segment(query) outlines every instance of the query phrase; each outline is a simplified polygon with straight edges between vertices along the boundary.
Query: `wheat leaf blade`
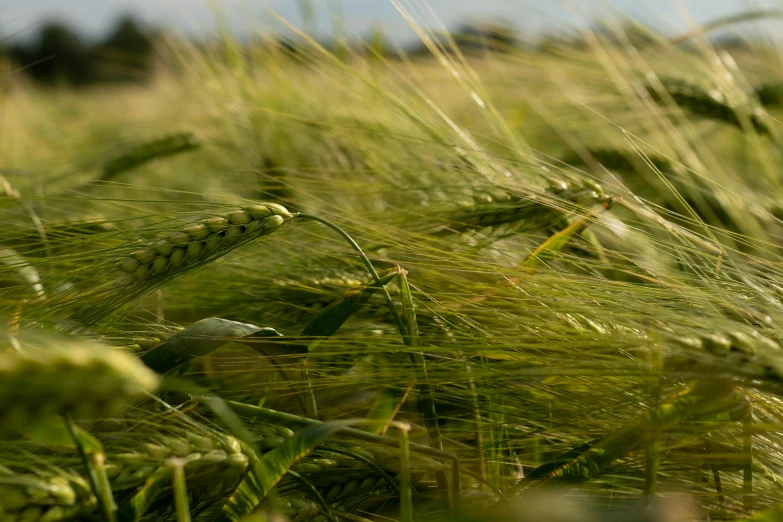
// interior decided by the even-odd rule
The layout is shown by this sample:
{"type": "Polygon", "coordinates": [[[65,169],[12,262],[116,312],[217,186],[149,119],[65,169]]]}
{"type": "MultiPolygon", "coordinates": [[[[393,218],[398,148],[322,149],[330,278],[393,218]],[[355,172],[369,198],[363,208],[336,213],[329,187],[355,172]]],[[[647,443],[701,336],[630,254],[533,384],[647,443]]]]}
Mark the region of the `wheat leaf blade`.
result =
{"type": "Polygon", "coordinates": [[[261,503],[271,490],[297,461],[308,454],[325,439],[356,422],[354,421],[333,421],[307,427],[267,454],[261,459],[254,462],[249,473],[241,483],[224,506],[218,518],[218,522],[233,522],[250,513],[261,503]]]}
{"type": "Polygon", "coordinates": [[[148,367],[159,373],[164,373],[181,366],[194,358],[208,355],[224,345],[237,340],[246,338],[257,339],[264,337],[275,337],[280,335],[273,329],[219,318],[208,318],[199,321],[178,332],[165,341],[144,354],[141,359],[148,367]]]}
{"type": "Polygon", "coordinates": [[[363,286],[351,289],[338,299],[326,307],[310,320],[300,334],[304,337],[330,337],[339,330],[345,322],[383,286],[392,281],[400,271],[399,267],[380,274],[380,285],[374,281],[370,282],[363,286]]]}

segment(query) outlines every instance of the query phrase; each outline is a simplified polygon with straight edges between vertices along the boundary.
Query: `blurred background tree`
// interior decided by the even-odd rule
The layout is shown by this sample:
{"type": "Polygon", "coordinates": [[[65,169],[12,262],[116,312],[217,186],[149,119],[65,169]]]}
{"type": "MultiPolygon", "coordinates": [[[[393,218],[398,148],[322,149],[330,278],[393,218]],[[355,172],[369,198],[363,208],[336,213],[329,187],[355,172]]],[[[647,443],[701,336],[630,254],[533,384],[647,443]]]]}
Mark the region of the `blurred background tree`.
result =
{"type": "Polygon", "coordinates": [[[125,16],[120,18],[104,40],[96,43],[85,42],[76,32],[61,22],[50,22],[44,25],[32,41],[9,46],[5,51],[17,68],[23,69],[25,73],[37,83],[44,86],[64,85],[83,86],[97,83],[143,81],[150,79],[154,68],[154,34],[142,27],[133,17],[125,16]]]}

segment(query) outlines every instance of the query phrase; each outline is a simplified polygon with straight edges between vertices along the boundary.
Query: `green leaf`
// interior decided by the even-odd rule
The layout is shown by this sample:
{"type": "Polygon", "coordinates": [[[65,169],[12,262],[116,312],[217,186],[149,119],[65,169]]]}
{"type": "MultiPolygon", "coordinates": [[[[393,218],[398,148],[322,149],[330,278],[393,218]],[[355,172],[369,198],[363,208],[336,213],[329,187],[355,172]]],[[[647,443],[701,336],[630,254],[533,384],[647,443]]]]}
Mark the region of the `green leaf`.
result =
{"type": "MultiPolygon", "coordinates": [[[[28,423],[24,428],[23,433],[28,439],[47,445],[50,449],[72,451],[77,450],[77,445],[68,428],[64,419],[59,416],[54,417],[44,418],[28,423]]],[[[102,444],[96,438],[86,431],[78,426],[74,425],[74,430],[85,453],[90,455],[104,452],[102,444]]]]}
{"type": "Polygon", "coordinates": [[[253,511],[264,499],[271,490],[285,475],[290,468],[299,460],[315,449],[323,440],[345,428],[360,421],[334,421],[320,424],[308,426],[279,446],[265,455],[261,460],[255,460],[251,465],[251,470],[225,505],[217,518],[218,522],[233,522],[253,511]]]}
{"type": "Polygon", "coordinates": [[[241,341],[250,346],[255,345],[252,341],[266,337],[280,337],[279,333],[272,328],[259,326],[218,318],[207,318],[197,322],[170,337],[168,341],[162,343],[143,355],[141,359],[150,368],[159,373],[164,373],[181,366],[195,358],[205,356],[230,342],[241,341]]]}
{"type": "Polygon", "coordinates": [[[408,395],[408,391],[404,392],[391,388],[387,388],[378,394],[365,418],[372,423],[366,428],[369,433],[379,434],[385,432],[389,424],[394,418],[408,395]]]}
{"type": "Polygon", "coordinates": [[[147,479],[141,489],[118,511],[118,517],[121,522],[139,522],[164,487],[170,483],[171,477],[171,467],[165,466],[159,469],[147,479]]]}
{"type": "MultiPolygon", "coordinates": [[[[354,288],[316,314],[304,328],[300,336],[305,337],[329,337],[338,331],[347,320],[382,287],[376,283],[371,281],[364,285],[354,288]]],[[[384,285],[389,284],[402,270],[398,267],[384,272],[380,274],[380,282],[384,285]]]]}
{"type": "Polygon", "coordinates": [[[579,234],[586,229],[589,225],[597,216],[611,208],[614,200],[609,200],[602,204],[600,209],[582,217],[564,229],[558,232],[553,235],[543,243],[523,261],[519,268],[524,269],[530,269],[538,267],[542,265],[547,261],[555,257],[568,243],[574,236],[579,234]]]}

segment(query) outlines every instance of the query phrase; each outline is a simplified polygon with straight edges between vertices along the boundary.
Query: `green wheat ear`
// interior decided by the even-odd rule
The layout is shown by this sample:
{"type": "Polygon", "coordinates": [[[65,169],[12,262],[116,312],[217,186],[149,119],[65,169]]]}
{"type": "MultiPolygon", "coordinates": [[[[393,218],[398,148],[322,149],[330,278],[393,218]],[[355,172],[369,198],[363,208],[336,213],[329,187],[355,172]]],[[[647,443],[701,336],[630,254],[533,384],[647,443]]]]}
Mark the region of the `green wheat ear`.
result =
{"type": "Polygon", "coordinates": [[[770,129],[763,120],[763,114],[757,111],[742,111],[731,106],[722,94],[714,90],[707,90],[679,79],[662,79],[663,92],[655,86],[649,84],[645,86],[646,91],[653,100],[657,103],[665,105],[667,101],[667,96],[682,109],[695,116],[725,123],[744,130],[744,120],[748,121],[753,129],[760,134],[770,134],[770,129]]]}
{"type": "MultiPolygon", "coordinates": [[[[161,239],[150,241],[109,264],[109,271],[113,267],[118,274],[113,281],[73,298],[77,309],[72,313],[66,329],[78,329],[94,323],[112,313],[125,304],[178,277],[203,267],[241,246],[261,237],[271,234],[296,217],[283,206],[275,203],[256,203],[235,210],[225,215],[209,217],[168,235],[161,239]]],[[[43,314],[69,305],[70,293],[44,302],[37,312],[43,314]]],[[[104,265],[100,265],[98,270],[105,270],[104,265]]]]}
{"type": "Polygon", "coordinates": [[[114,414],[135,397],[156,391],[158,382],[158,376],[137,359],[124,351],[99,344],[65,337],[39,337],[28,339],[24,336],[16,340],[17,352],[0,358],[0,430],[6,431],[23,428],[28,422],[58,414],[67,414],[76,417],[102,417],[114,414]]]}

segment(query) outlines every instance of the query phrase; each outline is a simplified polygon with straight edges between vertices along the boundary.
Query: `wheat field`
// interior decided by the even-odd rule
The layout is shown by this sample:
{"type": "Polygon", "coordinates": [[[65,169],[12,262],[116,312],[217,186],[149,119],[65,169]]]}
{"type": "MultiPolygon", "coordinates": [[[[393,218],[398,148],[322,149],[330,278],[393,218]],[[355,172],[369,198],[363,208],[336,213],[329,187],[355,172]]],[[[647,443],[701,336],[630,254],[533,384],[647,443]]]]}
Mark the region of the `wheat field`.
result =
{"type": "MultiPolygon", "coordinates": [[[[291,27],[287,38],[239,42],[228,35],[205,46],[172,36],[159,47],[160,70],[151,84],[43,89],[10,67],[0,78],[0,315],[0,521],[309,521],[644,521],[783,520],[783,259],[783,202],[780,48],[761,37],[731,48],[714,45],[707,29],[672,38],[611,17],[569,41],[554,39],[545,46],[463,47],[400,7],[428,52],[415,56],[382,54],[375,41],[330,48],[291,27]]],[[[751,13],[720,22],[725,25],[770,14],[751,13]]]]}

